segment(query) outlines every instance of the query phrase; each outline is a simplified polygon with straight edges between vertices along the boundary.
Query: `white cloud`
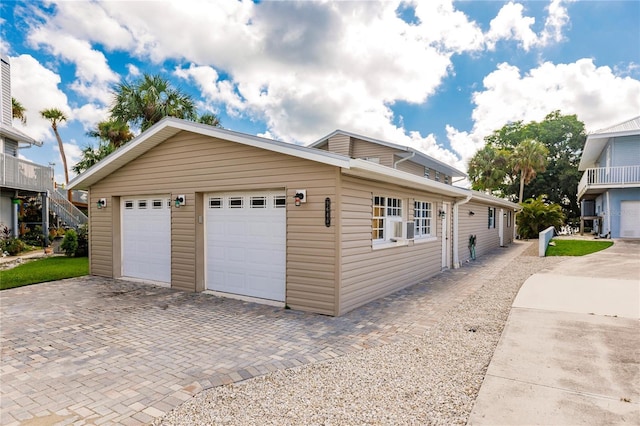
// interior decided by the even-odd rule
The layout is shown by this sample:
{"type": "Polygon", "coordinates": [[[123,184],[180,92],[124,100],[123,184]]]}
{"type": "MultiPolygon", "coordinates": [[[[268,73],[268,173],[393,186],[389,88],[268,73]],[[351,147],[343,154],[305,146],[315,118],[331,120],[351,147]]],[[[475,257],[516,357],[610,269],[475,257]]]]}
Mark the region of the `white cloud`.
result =
{"type": "Polygon", "coordinates": [[[562,32],[564,28],[570,21],[567,9],[563,4],[575,1],[576,0],[552,0],[546,10],[548,11],[548,15],[545,21],[545,26],[540,38],[540,45],[545,46],[553,42],[558,42],[562,41],[564,37],[562,32]]]}
{"type": "Polygon", "coordinates": [[[523,5],[510,2],[501,8],[498,14],[490,23],[490,28],[486,36],[486,41],[488,49],[495,49],[496,43],[501,40],[515,40],[521,42],[523,49],[528,50],[537,43],[537,36],[531,27],[535,22],[535,18],[522,16],[524,9],[523,5]]]}
{"type": "MultiPolygon", "coordinates": [[[[12,94],[26,109],[27,123],[26,127],[15,119],[13,125],[37,140],[54,140],[50,122],[40,117],[40,110],[51,108],[58,108],[71,120],[73,116],[72,111],[68,104],[67,97],[58,86],[61,80],[59,75],[46,68],[30,55],[26,54],[10,58],[12,94]],[[34,82],[37,82],[37,89],[34,91],[34,82]]],[[[59,127],[64,127],[67,123],[61,123],[59,127]]]]}
{"type": "Polygon", "coordinates": [[[73,109],[73,118],[81,123],[85,131],[89,131],[95,127],[97,123],[108,119],[109,115],[109,108],[99,105],[91,103],[87,103],[80,107],[73,109]]]}
{"type": "Polygon", "coordinates": [[[484,78],[484,90],[474,93],[473,100],[475,107],[473,112],[474,128],[469,132],[461,132],[452,127],[447,129],[449,139],[455,151],[467,160],[483,143],[483,138],[510,122],[521,120],[526,122],[543,120],[546,115],[555,110],[560,110],[564,114],[576,114],[579,120],[584,121],[587,132],[615,124],[635,116],[640,109],[640,81],[627,77],[619,77],[607,66],[597,67],[592,60],[584,58],[570,64],[555,64],[548,62],[542,64],[523,75],[517,67],[504,63],[484,78]]]}

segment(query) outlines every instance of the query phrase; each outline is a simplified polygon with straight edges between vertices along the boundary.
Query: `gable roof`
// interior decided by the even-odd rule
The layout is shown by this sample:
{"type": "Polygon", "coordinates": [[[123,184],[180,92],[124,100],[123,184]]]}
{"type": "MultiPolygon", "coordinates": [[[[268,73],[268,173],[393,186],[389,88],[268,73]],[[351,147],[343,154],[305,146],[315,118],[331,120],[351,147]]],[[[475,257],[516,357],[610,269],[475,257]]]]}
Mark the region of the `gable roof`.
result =
{"type": "Polygon", "coordinates": [[[407,158],[412,157],[411,161],[436,170],[443,172],[448,175],[454,177],[467,177],[465,173],[418,150],[410,147],[396,144],[337,129],[331,133],[308,145],[310,147],[318,148],[328,143],[328,139],[336,135],[343,135],[395,149],[404,153],[395,153],[402,158],[407,158]]]}
{"type": "Polygon", "coordinates": [[[633,118],[606,128],[595,131],[588,135],[585,143],[578,170],[583,171],[591,167],[595,167],[595,164],[605,146],[610,138],[636,135],[640,135],[640,115],[633,118]]]}
{"type": "Polygon", "coordinates": [[[341,155],[297,145],[277,141],[223,129],[203,124],[171,117],[166,117],[120,148],[72,180],[69,184],[69,188],[86,189],[120,168],[132,161],[166,140],[182,131],[186,131],[255,147],[340,167],[348,166],[349,159],[341,155]]]}
{"type": "Polygon", "coordinates": [[[354,159],[324,150],[267,139],[171,117],[167,117],[162,120],[72,180],[68,185],[68,189],[88,189],[93,185],[181,131],[185,131],[284,154],[341,168],[342,174],[371,180],[396,184],[405,187],[461,199],[471,196],[478,197],[506,207],[518,208],[518,205],[499,198],[482,194],[479,196],[470,190],[430,180],[423,177],[361,159],[354,159]]]}

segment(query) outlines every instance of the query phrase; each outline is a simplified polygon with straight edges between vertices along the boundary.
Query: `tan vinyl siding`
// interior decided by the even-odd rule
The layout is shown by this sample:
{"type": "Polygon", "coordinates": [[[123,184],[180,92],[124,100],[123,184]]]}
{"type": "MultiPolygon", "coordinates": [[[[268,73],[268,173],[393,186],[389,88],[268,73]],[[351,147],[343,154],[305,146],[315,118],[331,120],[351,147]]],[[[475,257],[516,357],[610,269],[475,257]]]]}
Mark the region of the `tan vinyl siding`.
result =
{"type": "Polygon", "coordinates": [[[379,164],[389,167],[393,167],[394,155],[398,150],[385,146],[353,138],[352,141],[352,158],[379,158],[379,164]]]}
{"type": "Polygon", "coordinates": [[[111,214],[120,214],[109,208],[98,210],[93,207],[97,198],[104,197],[146,194],[171,194],[173,199],[179,194],[186,194],[186,205],[179,208],[171,207],[172,244],[171,257],[172,269],[172,287],[191,291],[202,290],[203,257],[196,252],[203,243],[195,235],[204,228],[197,221],[203,210],[195,200],[204,193],[260,190],[265,189],[287,189],[287,287],[286,302],[291,308],[335,315],[335,220],[327,229],[324,217],[324,199],[329,196],[332,201],[332,211],[337,211],[336,186],[336,167],[226,141],[185,132],[181,132],[91,187],[92,270],[101,275],[110,276],[112,265],[109,254],[112,249],[111,214]],[[307,189],[307,202],[298,208],[293,205],[293,197],[296,189],[307,189]]]}
{"type": "MultiPolygon", "coordinates": [[[[421,165],[410,160],[406,160],[398,163],[397,168],[399,170],[410,173],[417,176],[424,177],[424,172],[425,166],[421,165]]],[[[402,158],[398,157],[395,157],[394,160],[397,161],[402,158]]]]}
{"type": "Polygon", "coordinates": [[[351,157],[351,138],[347,135],[340,134],[336,134],[328,139],[328,151],[340,154],[346,156],[351,157]]]}
{"type": "Polygon", "coordinates": [[[419,243],[409,242],[407,246],[388,248],[373,250],[371,238],[372,195],[381,195],[403,199],[403,213],[404,221],[413,219],[413,203],[414,199],[432,202],[435,210],[441,204],[442,197],[427,193],[420,193],[406,190],[396,186],[375,183],[350,177],[343,177],[341,200],[342,208],[340,217],[342,234],[341,268],[342,272],[341,286],[340,315],[366,303],[432,276],[441,270],[442,245],[440,221],[434,219],[438,240],[419,243]]]}
{"type": "Polygon", "coordinates": [[[90,273],[93,275],[115,278],[113,271],[113,243],[114,231],[117,236],[120,229],[114,230],[114,221],[116,226],[119,224],[119,217],[113,217],[114,213],[119,216],[119,210],[115,211],[110,194],[97,190],[90,191],[90,198],[88,206],[89,214],[89,241],[90,263],[90,273]],[[107,198],[107,207],[102,209],[97,209],[97,200],[101,198],[107,198]]]}
{"type": "Polygon", "coordinates": [[[459,228],[458,235],[459,259],[462,263],[470,259],[469,242],[470,235],[476,235],[476,259],[499,246],[498,221],[499,207],[491,206],[496,208],[496,228],[488,228],[488,211],[489,205],[471,201],[470,202],[459,206],[459,217],[458,224],[459,228]],[[470,211],[474,212],[473,216],[468,215],[470,211]]]}

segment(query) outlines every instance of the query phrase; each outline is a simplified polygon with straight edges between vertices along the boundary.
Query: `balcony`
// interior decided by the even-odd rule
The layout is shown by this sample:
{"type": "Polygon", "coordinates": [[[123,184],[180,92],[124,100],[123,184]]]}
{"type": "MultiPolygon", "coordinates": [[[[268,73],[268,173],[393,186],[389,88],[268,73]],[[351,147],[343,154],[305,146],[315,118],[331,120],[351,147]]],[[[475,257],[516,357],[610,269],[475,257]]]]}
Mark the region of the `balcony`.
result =
{"type": "Polygon", "coordinates": [[[40,165],[1,153],[0,156],[0,187],[21,190],[38,192],[53,191],[53,169],[49,167],[40,165]]]}
{"type": "Polygon", "coordinates": [[[578,199],[582,199],[586,195],[598,195],[609,189],[614,188],[640,187],[640,165],[634,166],[605,167],[597,168],[590,168],[586,169],[578,185],[578,199]]]}

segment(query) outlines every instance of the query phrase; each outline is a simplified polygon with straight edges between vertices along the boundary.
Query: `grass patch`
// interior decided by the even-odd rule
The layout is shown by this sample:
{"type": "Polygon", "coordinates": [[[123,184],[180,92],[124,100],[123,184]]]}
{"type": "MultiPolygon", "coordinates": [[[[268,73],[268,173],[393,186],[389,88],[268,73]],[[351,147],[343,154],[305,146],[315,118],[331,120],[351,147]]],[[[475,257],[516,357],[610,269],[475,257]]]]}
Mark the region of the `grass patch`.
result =
{"type": "Polygon", "coordinates": [[[605,249],[613,245],[613,241],[601,241],[579,240],[551,239],[557,245],[553,246],[549,245],[546,250],[545,256],[581,256],[597,252],[605,249]]]}
{"type": "Polygon", "coordinates": [[[33,284],[50,281],[87,275],[89,272],[89,263],[87,257],[81,257],[75,258],[56,256],[30,261],[10,269],[0,271],[0,290],[8,289],[33,284]]]}

